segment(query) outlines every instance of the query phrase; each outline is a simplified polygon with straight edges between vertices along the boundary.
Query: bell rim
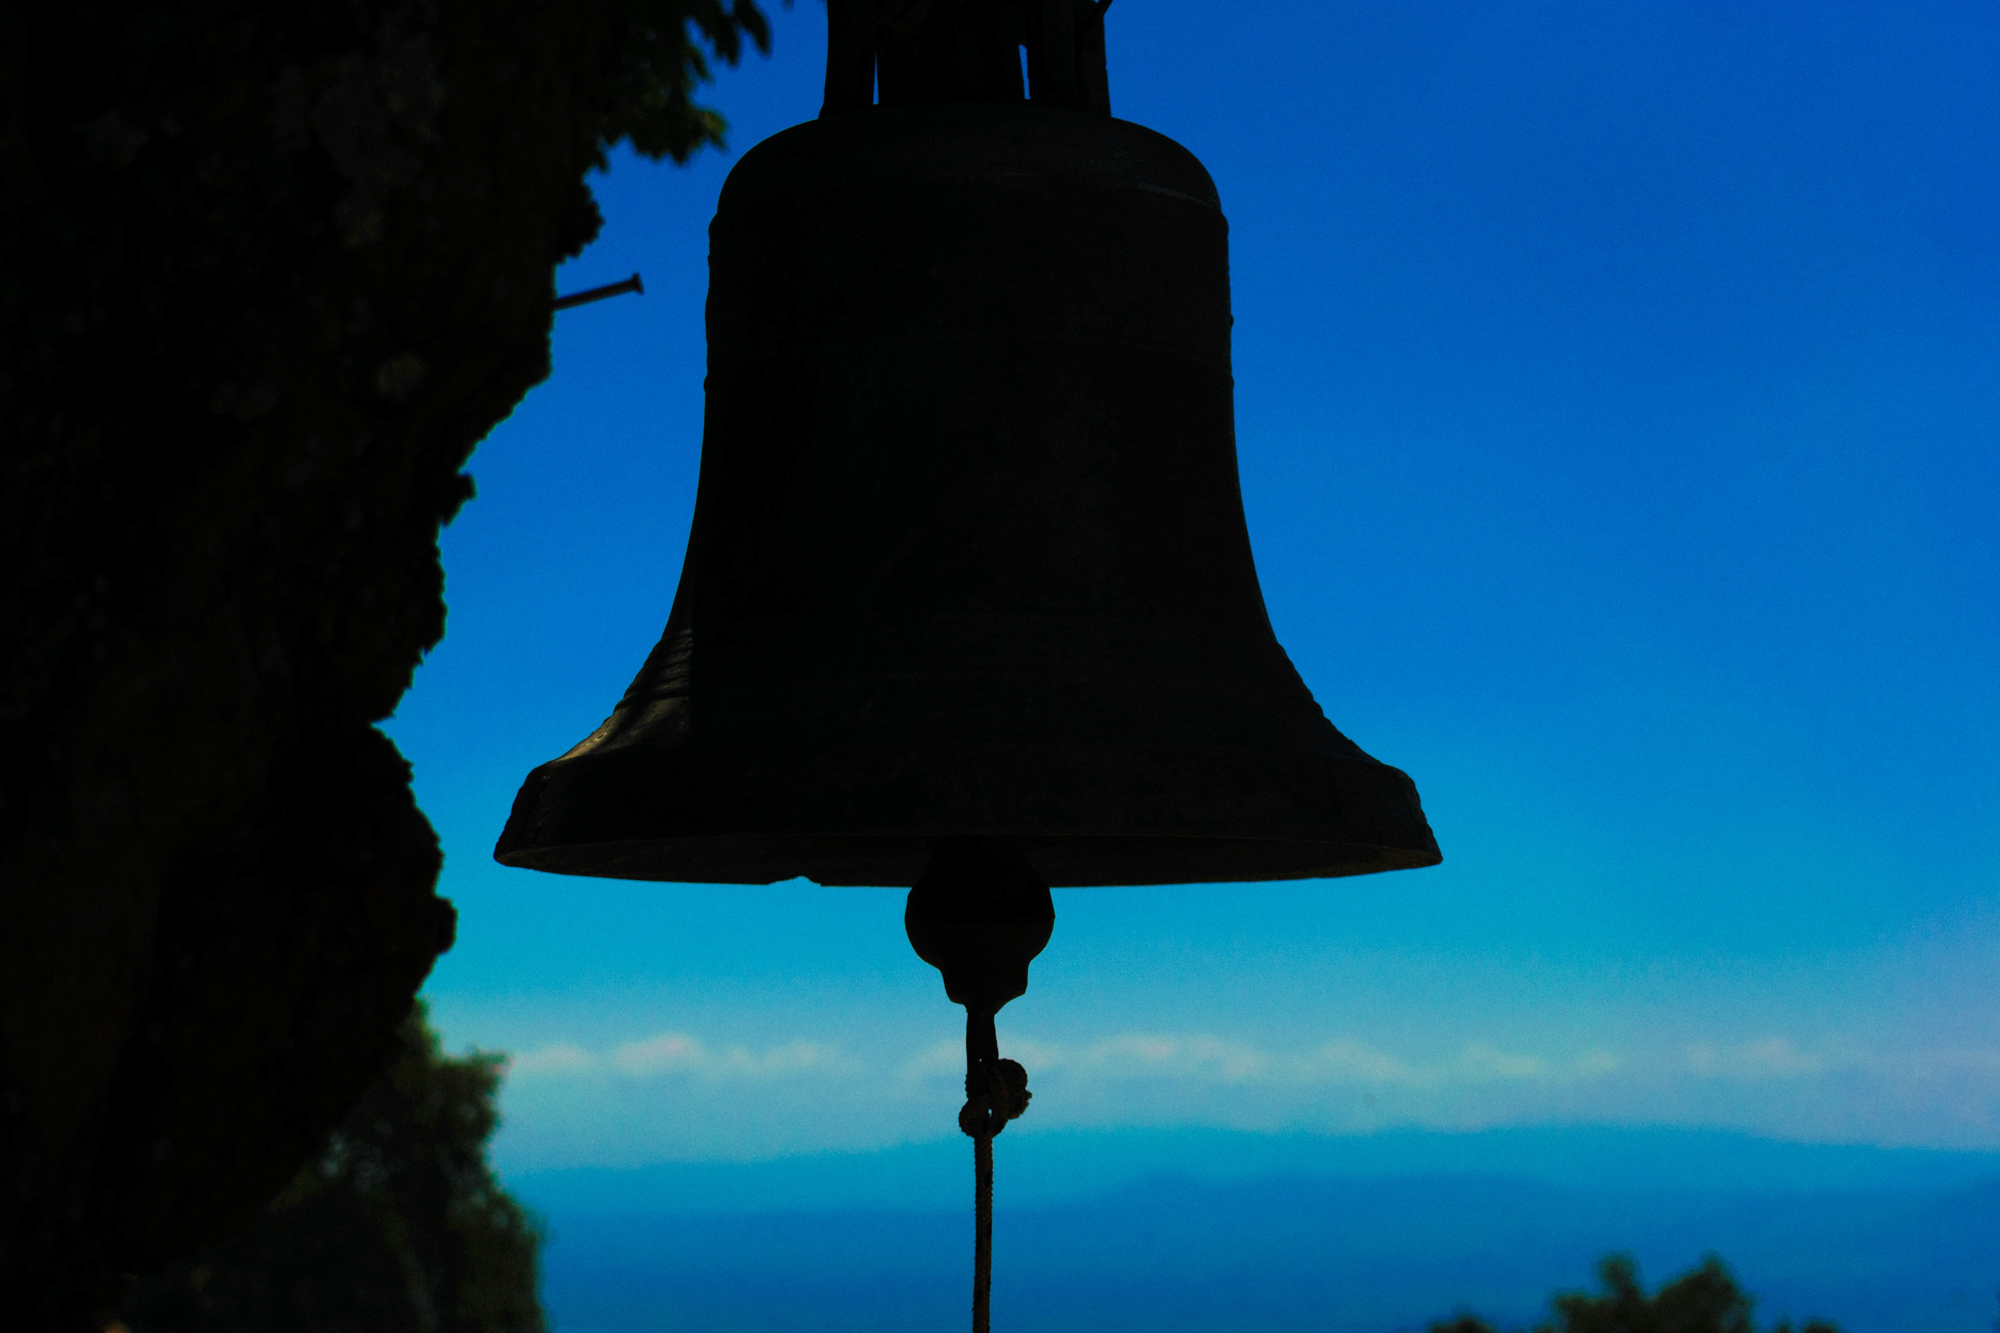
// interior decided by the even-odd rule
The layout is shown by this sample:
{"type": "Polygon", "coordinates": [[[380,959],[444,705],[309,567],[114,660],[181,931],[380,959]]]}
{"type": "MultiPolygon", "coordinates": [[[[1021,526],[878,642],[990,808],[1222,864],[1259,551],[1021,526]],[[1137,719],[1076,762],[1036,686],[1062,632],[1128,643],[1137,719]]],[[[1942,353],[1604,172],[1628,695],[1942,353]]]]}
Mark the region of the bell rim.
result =
{"type": "Polygon", "coordinates": [[[1258,883],[1341,878],[1437,866],[1443,857],[1433,837],[1417,847],[1345,840],[1249,834],[1036,832],[968,826],[912,831],[716,835],[557,843],[496,849],[495,861],[513,868],[592,878],[753,886],[804,878],[824,887],[912,887],[939,839],[947,837],[1004,837],[1015,841],[1052,888],[1135,887],[1186,884],[1258,883]]]}

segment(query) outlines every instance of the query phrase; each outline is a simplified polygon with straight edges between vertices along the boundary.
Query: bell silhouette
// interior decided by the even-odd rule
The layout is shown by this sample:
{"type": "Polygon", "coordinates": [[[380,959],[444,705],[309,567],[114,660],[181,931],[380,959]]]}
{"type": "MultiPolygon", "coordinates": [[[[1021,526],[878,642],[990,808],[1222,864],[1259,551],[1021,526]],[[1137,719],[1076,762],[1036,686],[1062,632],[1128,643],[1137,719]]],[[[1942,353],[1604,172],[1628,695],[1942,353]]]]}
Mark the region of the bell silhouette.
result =
{"type": "Polygon", "coordinates": [[[1292,879],[1421,867],[1441,859],[1409,778],[1366,754],[1328,723],[1273,635],[1252,563],[1235,464],[1226,225],[1207,171],[1171,139],[1109,116],[1027,102],[878,106],[793,127],[750,150],[728,177],[711,231],[707,408],[698,497],[681,581],[663,637],[608,720],[572,750],[529,774],[495,853],[504,864],[572,874],[681,881],[911,886],[945,840],[1000,840],[1053,886],[1292,879]]]}

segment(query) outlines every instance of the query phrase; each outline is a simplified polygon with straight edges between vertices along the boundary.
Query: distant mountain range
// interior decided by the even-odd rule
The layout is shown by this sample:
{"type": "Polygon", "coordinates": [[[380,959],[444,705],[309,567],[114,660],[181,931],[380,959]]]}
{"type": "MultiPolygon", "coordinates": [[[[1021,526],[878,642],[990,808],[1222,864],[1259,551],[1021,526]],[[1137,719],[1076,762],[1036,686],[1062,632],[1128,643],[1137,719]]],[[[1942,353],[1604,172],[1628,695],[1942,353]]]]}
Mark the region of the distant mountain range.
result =
{"type": "MultiPolygon", "coordinates": [[[[1395,1333],[1469,1307],[1503,1324],[1525,1325],[1545,1311],[1552,1291],[1588,1285],[1596,1259],[1613,1249],[1635,1253],[1649,1284],[1676,1275],[1713,1250],[1759,1298],[1761,1320],[1821,1314],[1851,1333],[1991,1333],[2000,1283],[2000,1155],[1777,1143],[1721,1133],[1585,1128],[1327,1137],[1195,1131],[1033,1134],[1015,1129],[998,1141],[994,1321],[1006,1333],[1212,1330],[1395,1333]]],[[[544,1292],[558,1333],[651,1333],[655,1330],[939,1330],[960,1326],[969,1300],[971,1147],[961,1139],[866,1154],[522,1174],[510,1182],[551,1224],[544,1292]]]]}

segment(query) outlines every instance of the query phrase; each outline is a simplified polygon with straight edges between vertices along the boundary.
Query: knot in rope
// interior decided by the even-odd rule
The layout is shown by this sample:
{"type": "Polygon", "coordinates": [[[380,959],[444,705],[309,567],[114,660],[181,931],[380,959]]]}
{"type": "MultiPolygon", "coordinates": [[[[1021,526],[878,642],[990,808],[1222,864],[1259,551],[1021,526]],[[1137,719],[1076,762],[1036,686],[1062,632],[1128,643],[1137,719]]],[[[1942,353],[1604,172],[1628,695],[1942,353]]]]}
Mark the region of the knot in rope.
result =
{"type": "Polygon", "coordinates": [[[1027,1074],[1024,1067],[1013,1059],[979,1060],[969,1066],[966,1078],[967,1101],[959,1112],[958,1125],[965,1134],[976,1139],[990,1138],[1001,1133],[1007,1122],[1024,1114],[1032,1095],[1027,1088],[1027,1074]]]}

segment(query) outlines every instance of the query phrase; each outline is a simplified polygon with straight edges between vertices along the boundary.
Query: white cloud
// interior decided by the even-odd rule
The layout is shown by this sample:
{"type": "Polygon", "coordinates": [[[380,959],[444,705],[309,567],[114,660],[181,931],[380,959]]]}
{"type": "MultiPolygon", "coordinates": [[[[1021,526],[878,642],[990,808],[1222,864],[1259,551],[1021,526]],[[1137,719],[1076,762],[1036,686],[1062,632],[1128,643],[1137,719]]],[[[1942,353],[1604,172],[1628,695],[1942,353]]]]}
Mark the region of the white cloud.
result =
{"type": "MultiPolygon", "coordinates": [[[[1629,1067],[1627,1059],[1606,1050],[1589,1050],[1563,1059],[1506,1049],[1478,1041],[1441,1060],[1414,1061],[1353,1038],[1340,1038],[1300,1048],[1270,1048],[1210,1033],[1118,1033],[1079,1044],[1024,1038],[1008,1041],[1006,1054],[1021,1061],[1036,1075],[1077,1083],[1164,1079],[1243,1087],[1355,1086],[1433,1088],[1486,1083],[1570,1083],[1606,1077],[1629,1067]]],[[[798,1039],[754,1051],[740,1044],[717,1048],[686,1032],[667,1032],[618,1045],[602,1055],[568,1042],[539,1047],[511,1059],[510,1073],[525,1080],[617,1076],[638,1081],[679,1074],[711,1081],[738,1079],[779,1080],[831,1074],[860,1075],[882,1068],[900,1085],[959,1079],[965,1070],[962,1044],[940,1041],[904,1056],[875,1063],[852,1057],[834,1044],[798,1039]]],[[[1688,1049],[1687,1070],[1703,1077],[1755,1076],[1816,1070],[1781,1039],[1735,1047],[1696,1046],[1688,1049]]]]}
{"type": "MultiPolygon", "coordinates": [[[[1589,1051],[1567,1059],[1504,1050],[1489,1043],[1472,1043],[1453,1056],[1427,1062],[1412,1061],[1350,1037],[1299,1048],[1269,1048],[1208,1033],[1117,1033],[1080,1044],[1023,1038],[1008,1042],[1006,1054],[1023,1062],[1037,1077],[1058,1077],[1070,1083],[1164,1079],[1249,1088],[1260,1086],[1308,1087],[1342,1085],[1427,1088],[1486,1082],[1569,1082],[1606,1076],[1624,1068],[1626,1062],[1611,1052],[1589,1051]]],[[[518,1078],[621,1077],[638,1081],[679,1074],[713,1081],[733,1079],[777,1080],[831,1074],[858,1075],[882,1068],[901,1085],[958,1079],[963,1074],[964,1048],[956,1041],[938,1042],[877,1064],[851,1057],[836,1045],[800,1039],[754,1051],[740,1044],[717,1048],[686,1032],[668,1032],[621,1044],[603,1055],[566,1042],[539,1047],[513,1059],[510,1071],[518,1078]]],[[[1765,1051],[1759,1045],[1724,1057],[1705,1047],[1690,1055],[1690,1068],[1701,1074],[1724,1073],[1765,1051]]]]}
{"type": "MultiPolygon", "coordinates": [[[[965,1052],[962,1042],[940,1041],[924,1048],[896,1064],[896,1074],[902,1083],[920,1082],[934,1079],[961,1077],[965,1070],[965,1052]]],[[[1013,1042],[1008,1044],[1007,1054],[1034,1068],[1042,1067],[1031,1049],[1033,1043],[1013,1042]]]]}
{"type": "MultiPolygon", "coordinates": [[[[1035,1075],[1071,1083],[1111,1083],[1161,1079],[1246,1088],[1356,1087],[1434,1089],[1479,1085],[1574,1085],[1623,1076],[1647,1081],[1756,1082],[1811,1079],[1849,1071],[1907,1080],[2000,1075],[2000,1050],[1872,1053],[1853,1048],[1808,1050],[1783,1035],[1736,1042],[1694,1042],[1672,1052],[1618,1052],[1601,1048],[1554,1054],[1506,1048],[1488,1041],[1472,1041],[1453,1053],[1418,1060],[1349,1036],[1292,1047],[1269,1047],[1209,1033],[1126,1032],[1077,1043],[1023,1037],[1008,1041],[1005,1054],[1022,1061],[1035,1075]]],[[[688,1032],[667,1031],[597,1052],[567,1041],[547,1044],[510,1058],[509,1074],[518,1080],[690,1077],[712,1082],[738,1080],[776,1081],[882,1073],[899,1086],[957,1079],[963,1074],[963,1047],[956,1041],[938,1041],[902,1056],[878,1051],[872,1059],[850,1053],[839,1044],[800,1038],[755,1049],[741,1044],[715,1046],[688,1032]]]]}
{"type": "Polygon", "coordinates": [[[1355,1040],[1343,1039],[1325,1043],[1306,1056],[1307,1068],[1323,1071],[1325,1077],[1333,1081],[1367,1084],[1393,1084],[1411,1081],[1414,1072],[1407,1062],[1355,1040]]]}
{"type": "Polygon", "coordinates": [[[1552,1075],[1549,1062],[1539,1057],[1504,1052],[1486,1043],[1476,1043],[1467,1047],[1456,1060],[1454,1072],[1466,1080],[1545,1081],[1552,1075]]]}
{"type": "Polygon", "coordinates": [[[1726,1046],[1703,1043],[1692,1044],[1687,1051],[1687,1068],[1698,1077],[1752,1079],[1793,1078],[1819,1075],[1828,1072],[1836,1063],[1822,1055],[1809,1055],[1801,1051],[1786,1037],[1772,1037],[1726,1046]]]}
{"type": "Polygon", "coordinates": [[[560,1043],[543,1047],[511,1058],[507,1061],[507,1071],[510,1076],[531,1078],[542,1075],[573,1074],[595,1069],[600,1064],[597,1056],[573,1044],[560,1043]]]}
{"type": "Polygon", "coordinates": [[[1250,1045],[1205,1034],[1154,1034],[1130,1033],[1110,1036],[1081,1046],[1026,1040],[1012,1043],[1009,1050],[1032,1069],[1081,1079],[1192,1078],[1238,1084],[1266,1077],[1273,1071],[1273,1056],[1250,1045]]]}
{"type": "Polygon", "coordinates": [[[711,1063],[708,1053],[699,1040],[680,1033],[667,1033],[619,1046],[611,1055],[610,1064],[623,1073],[642,1076],[687,1069],[711,1063]]]}
{"type": "MultiPolygon", "coordinates": [[[[1132,1030],[1064,1039],[1010,1035],[1002,1050],[1027,1065],[1035,1093],[1034,1122],[1054,1128],[1197,1125],[1264,1131],[1363,1132],[1400,1126],[1465,1129],[1540,1122],[1680,1124],[1804,1138],[1963,1146],[2000,1145],[2000,1050],[1975,1047],[1883,1049],[1829,1036],[1811,1040],[1779,1034],[1565,1046],[1489,1038],[1403,1049],[1348,1033],[1274,1043],[1214,1032],[1132,1030]]],[[[881,1146],[950,1132],[965,1058],[959,1040],[901,1044],[888,1034],[728,1043],[678,1028],[598,1047],[562,1040],[530,1049],[513,1061],[506,1096],[509,1141],[524,1160],[628,1162],[881,1146]]]]}
{"type": "MultiPolygon", "coordinates": [[[[1027,1041],[1012,1043],[1009,1050],[1035,1071],[1082,1082],[1161,1078],[1246,1087],[1304,1088],[1334,1086],[1433,1088],[1493,1082],[1572,1082],[1607,1076],[1625,1065],[1614,1053],[1594,1049],[1563,1059],[1501,1049],[1489,1043],[1472,1043],[1454,1055],[1425,1062],[1408,1059],[1353,1038],[1340,1038],[1304,1048],[1269,1048],[1208,1034],[1132,1034],[1117,1035],[1080,1045],[1027,1041]]],[[[963,1058],[953,1049],[941,1047],[924,1054],[923,1068],[954,1069],[963,1058]]]]}
{"type": "Polygon", "coordinates": [[[604,1056],[570,1043],[554,1043],[511,1058],[508,1071],[517,1078],[550,1079],[613,1075],[642,1080],[677,1074],[694,1076],[710,1081],[784,1078],[807,1073],[851,1072],[855,1066],[833,1045],[802,1040],[791,1041],[756,1052],[740,1045],[714,1049],[697,1037],[681,1032],[668,1032],[617,1046],[604,1056]]]}

